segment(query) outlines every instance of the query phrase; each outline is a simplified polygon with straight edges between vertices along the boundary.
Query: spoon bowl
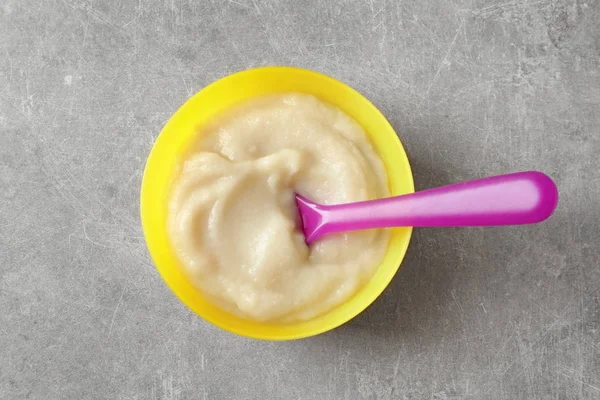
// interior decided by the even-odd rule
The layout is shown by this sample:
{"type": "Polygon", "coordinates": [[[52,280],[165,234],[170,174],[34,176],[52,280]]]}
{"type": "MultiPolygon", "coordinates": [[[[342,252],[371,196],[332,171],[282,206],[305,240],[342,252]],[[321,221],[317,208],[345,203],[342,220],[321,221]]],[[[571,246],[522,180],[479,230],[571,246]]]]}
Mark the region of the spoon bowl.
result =
{"type": "Polygon", "coordinates": [[[381,159],[388,177],[388,188],[392,196],[414,192],[413,180],[409,162],[396,132],[379,110],[362,95],[344,83],[317,72],[291,67],[263,67],[236,73],[225,77],[209,85],[193,96],[170,118],[155,142],[146,164],[140,196],[140,210],[144,236],[151,256],[158,271],[168,286],[178,298],[194,312],[207,321],[227,331],[244,336],[266,340],[292,340],[316,335],[333,329],[348,321],[368,307],[385,289],[399,269],[410,242],[412,228],[395,229],[390,235],[390,240],[384,256],[370,280],[349,299],[337,307],[310,320],[291,323],[267,323],[242,318],[213,303],[196,288],[169,242],[167,234],[167,200],[173,176],[177,173],[181,156],[189,144],[196,140],[203,130],[199,129],[215,117],[242,102],[255,97],[284,92],[296,92],[310,94],[337,107],[354,119],[366,132],[373,147],[381,159]]]}

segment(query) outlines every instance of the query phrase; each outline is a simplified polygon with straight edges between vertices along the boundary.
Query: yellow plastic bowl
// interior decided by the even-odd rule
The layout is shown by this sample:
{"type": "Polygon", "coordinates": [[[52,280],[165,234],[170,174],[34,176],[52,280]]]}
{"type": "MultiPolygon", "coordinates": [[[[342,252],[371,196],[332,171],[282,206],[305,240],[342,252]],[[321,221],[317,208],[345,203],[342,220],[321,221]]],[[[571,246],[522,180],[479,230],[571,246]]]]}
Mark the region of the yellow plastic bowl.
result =
{"type": "Polygon", "coordinates": [[[169,243],[167,236],[167,196],[170,182],[183,148],[198,135],[198,128],[216,115],[236,104],[252,97],[281,92],[299,92],[311,94],[338,107],[353,118],[364,128],[385,166],[388,176],[390,194],[397,195],[414,192],[413,179],[407,156],[393,128],[374,105],[352,88],[330,77],[316,72],[290,67],[264,67],[232,74],[209,85],[189,99],[169,120],[158,137],[148,158],[141,186],[141,219],[147,246],[159,272],[167,284],[182,302],[204,319],[227,331],[252,338],[272,340],[292,340],[316,335],[337,327],[353,318],[371,304],[382,292],[396,273],[407,249],[413,228],[393,228],[387,253],[370,281],[350,299],[336,308],[312,320],[289,324],[271,324],[251,321],[232,315],[213,305],[202,296],[186,277],[169,243]]]}

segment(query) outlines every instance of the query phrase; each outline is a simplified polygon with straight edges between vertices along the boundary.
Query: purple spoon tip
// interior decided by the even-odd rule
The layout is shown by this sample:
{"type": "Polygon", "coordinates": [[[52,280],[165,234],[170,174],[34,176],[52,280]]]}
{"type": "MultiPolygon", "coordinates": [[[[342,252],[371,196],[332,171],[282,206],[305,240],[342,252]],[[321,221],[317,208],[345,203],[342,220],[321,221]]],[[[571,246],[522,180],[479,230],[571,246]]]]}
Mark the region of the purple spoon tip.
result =
{"type": "Polygon", "coordinates": [[[395,197],[337,205],[320,205],[296,193],[296,203],[299,211],[301,227],[308,245],[326,234],[338,232],[376,228],[410,226],[423,227],[472,226],[491,226],[529,224],[540,222],[552,215],[558,202],[558,193],[555,183],[545,174],[535,171],[528,171],[479,179],[395,197]]]}
{"type": "Polygon", "coordinates": [[[315,203],[296,193],[296,204],[298,208],[300,216],[300,226],[305,238],[307,245],[309,245],[315,240],[321,236],[320,230],[324,225],[323,215],[327,213],[325,211],[325,206],[315,203]]]}

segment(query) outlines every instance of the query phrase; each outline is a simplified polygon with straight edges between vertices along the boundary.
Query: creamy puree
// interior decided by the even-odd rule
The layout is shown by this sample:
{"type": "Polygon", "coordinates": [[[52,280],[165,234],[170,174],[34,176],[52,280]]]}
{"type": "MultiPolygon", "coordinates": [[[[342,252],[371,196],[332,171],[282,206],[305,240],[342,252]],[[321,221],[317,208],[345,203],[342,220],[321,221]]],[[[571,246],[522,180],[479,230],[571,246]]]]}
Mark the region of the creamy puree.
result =
{"type": "Polygon", "coordinates": [[[389,195],[383,165],[360,126],[340,110],[309,95],[288,93],[257,98],[236,107],[203,127],[198,140],[184,156],[173,182],[169,201],[168,234],[173,248],[191,281],[210,301],[242,317],[262,321],[290,322],[309,319],[333,308],[348,299],[370,279],[385,253],[390,236],[382,229],[324,236],[308,248],[299,227],[294,197],[295,191],[317,202],[330,204],[360,201],[389,195]]]}

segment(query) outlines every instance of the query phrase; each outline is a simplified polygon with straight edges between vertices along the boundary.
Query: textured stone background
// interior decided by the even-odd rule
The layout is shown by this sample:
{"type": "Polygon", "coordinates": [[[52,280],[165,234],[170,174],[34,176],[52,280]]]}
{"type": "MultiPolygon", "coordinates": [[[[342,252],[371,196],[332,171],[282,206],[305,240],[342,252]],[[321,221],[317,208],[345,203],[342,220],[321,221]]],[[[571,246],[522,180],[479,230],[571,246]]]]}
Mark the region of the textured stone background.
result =
{"type": "Polygon", "coordinates": [[[272,1],[268,0],[184,1],[0,0],[0,399],[508,399],[600,399],[600,0],[574,0],[272,1]],[[318,337],[290,343],[258,342],[234,336],[204,323],[177,300],[164,285],[147,254],[138,217],[138,194],[144,161],[164,122],[190,95],[217,78],[252,66],[289,64],[322,71],[355,86],[380,107],[398,131],[411,159],[418,189],[494,174],[529,169],[544,170],[558,181],[561,199],[556,215],[543,225],[513,228],[417,230],[402,269],[387,291],[368,311],[341,328],[318,337]]]}

